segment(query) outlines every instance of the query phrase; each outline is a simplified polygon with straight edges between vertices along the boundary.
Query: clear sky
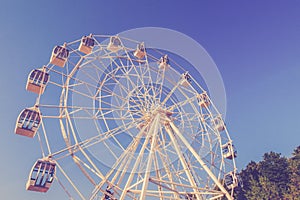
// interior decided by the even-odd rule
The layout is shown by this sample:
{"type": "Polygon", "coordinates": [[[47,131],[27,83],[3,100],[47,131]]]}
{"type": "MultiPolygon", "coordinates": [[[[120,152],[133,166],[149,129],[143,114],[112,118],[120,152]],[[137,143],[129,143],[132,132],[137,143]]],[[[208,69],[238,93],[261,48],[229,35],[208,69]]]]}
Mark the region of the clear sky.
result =
{"type": "Polygon", "coordinates": [[[0,53],[1,127],[0,148],[1,156],[0,181],[1,179],[0,195],[1,199],[23,199],[27,200],[42,199],[67,199],[57,184],[46,194],[39,194],[25,191],[25,185],[28,173],[33,163],[40,154],[37,138],[33,140],[13,134],[16,119],[20,111],[34,102],[35,96],[25,91],[25,87],[27,76],[31,69],[42,66],[48,62],[53,46],[68,41],[76,40],[89,33],[102,34],[115,34],[129,29],[148,26],[163,27],[179,31],[189,36],[198,42],[205,48],[217,65],[224,82],[227,98],[227,109],[226,124],[238,150],[237,164],[239,169],[243,169],[250,160],[259,161],[265,152],[274,151],[289,156],[295,147],[300,145],[300,116],[300,1],[293,0],[287,1],[282,0],[250,1],[201,1],[159,0],[144,1],[140,0],[112,1],[97,0],[89,1],[70,0],[32,1],[21,1],[1,0],[0,11],[0,53]]]}

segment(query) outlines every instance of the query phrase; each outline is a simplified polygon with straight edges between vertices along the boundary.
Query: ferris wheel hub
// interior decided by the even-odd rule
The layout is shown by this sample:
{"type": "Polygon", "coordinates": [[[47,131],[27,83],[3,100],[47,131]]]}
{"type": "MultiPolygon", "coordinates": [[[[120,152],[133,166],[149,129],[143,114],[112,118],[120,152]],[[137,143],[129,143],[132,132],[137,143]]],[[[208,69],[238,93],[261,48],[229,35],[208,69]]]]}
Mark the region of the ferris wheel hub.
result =
{"type": "Polygon", "coordinates": [[[152,112],[148,112],[144,114],[141,118],[141,121],[143,121],[139,123],[137,127],[139,128],[137,129],[141,129],[145,126],[147,126],[146,130],[149,130],[149,127],[148,127],[158,114],[160,118],[159,124],[162,126],[164,126],[167,124],[171,121],[171,117],[173,113],[169,110],[165,108],[165,109],[160,106],[157,106],[152,112]]]}

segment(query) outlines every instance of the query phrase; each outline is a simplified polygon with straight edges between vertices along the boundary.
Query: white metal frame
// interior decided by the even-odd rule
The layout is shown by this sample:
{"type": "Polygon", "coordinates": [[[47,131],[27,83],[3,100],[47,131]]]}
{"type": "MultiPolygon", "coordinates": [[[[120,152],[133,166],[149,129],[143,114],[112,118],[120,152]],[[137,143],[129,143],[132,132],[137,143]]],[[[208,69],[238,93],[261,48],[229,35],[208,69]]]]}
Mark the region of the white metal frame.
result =
{"type": "Polygon", "coordinates": [[[183,86],[180,82],[181,75],[186,71],[171,58],[169,68],[159,67],[158,61],[164,54],[154,50],[149,50],[141,60],[134,57],[135,46],[141,42],[119,36],[121,43],[120,50],[112,52],[108,48],[110,36],[102,35],[93,35],[95,43],[92,53],[86,55],[77,50],[81,39],[65,44],[71,53],[63,69],[49,63],[45,67],[46,72],[52,75],[43,95],[39,93],[35,105],[44,113],[38,135],[42,150],[42,157],[49,157],[56,161],[59,173],[56,178],[68,196],[77,199],[104,199],[105,194],[114,199],[185,199],[188,194],[193,194],[198,199],[220,199],[225,196],[229,199],[233,199],[233,189],[228,192],[224,186],[224,176],[230,172],[236,173],[235,158],[225,159],[222,153],[222,145],[231,140],[227,130],[222,131],[215,129],[213,119],[220,114],[207,95],[209,102],[206,106],[199,106],[198,96],[206,92],[191,75],[191,84],[183,86]],[[108,169],[94,152],[96,148],[107,153],[114,162],[108,169]],[[59,127],[64,143],[64,147],[57,145],[54,139],[58,137],[58,132],[54,132],[50,127],[59,127]],[[69,157],[78,166],[77,170],[69,170],[65,162],[69,157]],[[88,125],[85,130],[91,135],[86,136],[78,126],[86,121],[88,125]],[[75,177],[81,176],[87,180],[87,184],[83,188],[75,177]],[[83,106],[77,98],[86,100],[87,104],[83,106]],[[107,192],[105,188],[110,188],[113,195],[107,192]]]}

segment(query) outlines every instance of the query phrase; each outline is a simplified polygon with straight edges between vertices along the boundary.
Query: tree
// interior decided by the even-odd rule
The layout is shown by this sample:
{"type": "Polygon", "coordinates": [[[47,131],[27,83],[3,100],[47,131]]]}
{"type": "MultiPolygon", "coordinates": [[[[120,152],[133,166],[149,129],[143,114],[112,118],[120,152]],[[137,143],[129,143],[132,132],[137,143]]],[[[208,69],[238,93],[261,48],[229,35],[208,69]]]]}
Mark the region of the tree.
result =
{"type": "Polygon", "coordinates": [[[268,179],[267,177],[261,176],[260,176],[258,181],[253,179],[250,180],[251,188],[251,190],[245,192],[245,199],[252,200],[258,200],[256,199],[265,200],[270,200],[268,199],[276,200],[280,200],[279,193],[276,188],[276,184],[275,184],[268,179]]]}
{"type": "MultiPolygon", "coordinates": [[[[251,190],[255,187],[258,187],[259,174],[258,169],[258,165],[256,162],[252,161],[246,166],[246,169],[242,170],[240,174],[243,184],[242,188],[239,188],[236,195],[238,200],[239,199],[242,200],[247,199],[245,195],[247,194],[247,191],[253,191],[251,190]]],[[[257,190],[256,188],[255,190],[257,190]]]]}
{"type": "Polygon", "coordinates": [[[283,199],[285,193],[287,193],[289,181],[289,168],[288,170],[289,165],[288,161],[285,157],[281,157],[280,153],[271,152],[269,153],[265,153],[264,156],[264,160],[259,163],[259,173],[260,177],[266,177],[270,184],[274,186],[276,191],[278,191],[278,199],[283,199]]]}
{"type": "Polygon", "coordinates": [[[293,151],[291,158],[282,157],[280,153],[271,152],[263,154],[263,160],[258,162],[251,161],[239,174],[243,182],[243,186],[235,189],[235,199],[242,200],[300,200],[300,145],[293,151]]]}
{"type": "Polygon", "coordinates": [[[298,146],[294,151],[292,156],[289,160],[289,179],[290,181],[288,185],[288,191],[284,196],[285,199],[298,200],[300,200],[300,146],[298,146]]]}

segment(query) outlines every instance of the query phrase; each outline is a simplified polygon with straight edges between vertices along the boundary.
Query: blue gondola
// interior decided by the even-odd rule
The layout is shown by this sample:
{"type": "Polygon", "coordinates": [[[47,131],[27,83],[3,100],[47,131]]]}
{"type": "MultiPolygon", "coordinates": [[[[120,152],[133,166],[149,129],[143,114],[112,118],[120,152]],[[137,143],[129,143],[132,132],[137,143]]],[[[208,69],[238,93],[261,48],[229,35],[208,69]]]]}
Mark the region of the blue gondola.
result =
{"type": "Polygon", "coordinates": [[[203,94],[198,94],[197,98],[198,102],[198,104],[202,107],[208,107],[210,105],[210,101],[206,93],[206,92],[201,93],[203,94]]]}
{"type": "Polygon", "coordinates": [[[120,50],[121,48],[121,43],[120,39],[116,36],[112,36],[111,38],[110,36],[110,41],[107,47],[107,49],[113,52],[116,52],[120,50]]]}
{"type": "Polygon", "coordinates": [[[141,44],[138,44],[136,49],[134,53],[134,56],[138,58],[138,59],[142,59],[146,54],[144,43],[139,43],[141,44]]]}
{"type": "Polygon", "coordinates": [[[32,138],[34,137],[38,129],[41,122],[41,118],[40,113],[37,109],[33,108],[25,108],[20,114],[17,120],[15,129],[15,133],[21,135],[26,136],[32,138]]]}
{"type": "Polygon", "coordinates": [[[79,51],[85,54],[89,54],[91,53],[93,48],[95,44],[95,40],[92,38],[92,34],[88,35],[90,36],[83,36],[81,40],[80,46],[79,47],[79,51]]]}
{"type": "Polygon", "coordinates": [[[189,86],[191,82],[191,78],[188,72],[186,72],[182,74],[181,79],[181,85],[185,87],[188,87],[189,86]]]}
{"type": "Polygon", "coordinates": [[[163,69],[167,70],[169,67],[169,60],[168,55],[163,55],[165,56],[161,57],[158,63],[159,63],[159,69],[163,69]]]}
{"type": "Polygon", "coordinates": [[[69,56],[69,51],[66,47],[66,44],[63,45],[65,46],[57,46],[53,49],[52,54],[50,59],[50,63],[57,66],[61,67],[65,67],[64,66],[69,56]]]}
{"type": "Polygon", "coordinates": [[[49,189],[53,181],[55,175],[55,171],[56,163],[53,161],[46,159],[40,159],[36,161],[36,162],[33,166],[30,173],[26,186],[26,190],[29,190],[39,192],[47,192],[49,189]]]}
{"type": "Polygon", "coordinates": [[[237,158],[237,150],[236,150],[234,145],[229,142],[230,143],[227,143],[222,146],[222,150],[224,158],[231,159],[235,158],[236,156],[237,158]]]}
{"type": "Polygon", "coordinates": [[[49,74],[42,69],[35,69],[31,71],[28,77],[26,86],[26,90],[39,94],[41,94],[43,93],[46,86],[49,80],[49,74]]]}

